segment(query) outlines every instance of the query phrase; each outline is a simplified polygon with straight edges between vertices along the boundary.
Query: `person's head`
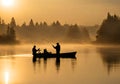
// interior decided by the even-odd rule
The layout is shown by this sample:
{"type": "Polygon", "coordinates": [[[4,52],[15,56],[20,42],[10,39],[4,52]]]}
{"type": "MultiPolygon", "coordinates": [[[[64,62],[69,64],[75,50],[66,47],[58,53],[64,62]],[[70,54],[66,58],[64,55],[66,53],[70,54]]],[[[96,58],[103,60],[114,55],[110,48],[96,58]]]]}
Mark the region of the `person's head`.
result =
{"type": "Polygon", "coordinates": [[[59,45],[59,43],[55,43],[58,45],[59,45]]]}
{"type": "Polygon", "coordinates": [[[47,52],[47,49],[44,49],[44,52],[47,52]]]}
{"type": "Polygon", "coordinates": [[[36,48],[36,45],[34,45],[34,48],[36,48]]]}

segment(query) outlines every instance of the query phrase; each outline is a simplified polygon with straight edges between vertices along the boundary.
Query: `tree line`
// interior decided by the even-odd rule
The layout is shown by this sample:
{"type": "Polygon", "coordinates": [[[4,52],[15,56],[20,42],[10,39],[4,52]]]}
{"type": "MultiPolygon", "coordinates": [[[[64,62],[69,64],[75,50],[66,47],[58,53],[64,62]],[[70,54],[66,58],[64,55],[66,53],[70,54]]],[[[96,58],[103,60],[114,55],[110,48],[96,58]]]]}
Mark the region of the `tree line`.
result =
{"type": "Polygon", "coordinates": [[[96,40],[97,38],[96,42],[99,43],[110,43],[114,44],[112,43],[119,44],[120,42],[120,20],[119,16],[115,15],[117,14],[111,15],[109,12],[107,15],[107,18],[104,20],[103,21],[100,28],[97,32],[96,40]]]}
{"type": "Polygon", "coordinates": [[[53,22],[52,24],[48,25],[47,22],[43,22],[37,23],[39,22],[33,23],[35,22],[31,19],[28,25],[27,26],[25,21],[21,26],[17,25],[14,17],[12,17],[10,23],[8,24],[5,23],[4,20],[0,19],[0,30],[3,32],[0,32],[1,33],[6,32],[9,25],[11,31],[11,27],[14,31],[15,37],[15,39],[19,39],[20,41],[29,42],[54,42],[52,41],[57,42],[55,41],[60,42],[78,43],[89,42],[90,40],[90,38],[88,30],[86,28],[82,28],[77,25],[78,24],[71,25],[67,24],[61,25],[62,24],[58,21],[53,22]]]}
{"type": "Polygon", "coordinates": [[[94,28],[90,27],[82,27],[76,24],[70,24],[72,25],[67,24],[63,24],[63,25],[58,21],[53,22],[52,24],[48,25],[47,22],[43,22],[37,23],[39,22],[33,23],[35,22],[31,19],[28,25],[27,25],[25,21],[21,26],[17,25],[17,24],[14,17],[12,17],[10,23],[6,24],[0,17],[0,43],[6,43],[4,42],[11,43],[16,43],[18,40],[22,42],[26,42],[35,43],[35,42],[42,43],[55,42],[78,43],[90,43],[91,41],[91,35],[94,34],[92,35],[96,38],[94,42],[97,43],[115,43],[119,44],[120,42],[120,24],[120,20],[119,16],[115,15],[111,15],[109,12],[107,15],[107,18],[103,20],[103,21],[99,28],[99,26],[95,26],[94,28]]]}

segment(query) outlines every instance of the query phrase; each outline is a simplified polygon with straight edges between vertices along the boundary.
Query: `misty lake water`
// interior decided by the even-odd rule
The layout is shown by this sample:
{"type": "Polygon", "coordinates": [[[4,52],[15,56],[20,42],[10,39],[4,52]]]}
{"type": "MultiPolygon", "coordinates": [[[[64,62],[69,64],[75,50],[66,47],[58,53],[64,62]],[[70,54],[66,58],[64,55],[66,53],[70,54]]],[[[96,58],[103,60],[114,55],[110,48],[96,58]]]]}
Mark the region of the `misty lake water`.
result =
{"type": "MultiPolygon", "coordinates": [[[[77,51],[76,57],[78,58],[76,59],[60,59],[60,63],[56,63],[56,59],[53,58],[45,60],[43,59],[38,60],[34,63],[33,64],[32,59],[31,48],[34,46],[32,45],[24,45],[4,46],[0,46],[0,84],[120,84],[120,47],[110,46],[104,47],[88,45],[72,44],[73,45],[67,44],[61,44],[61,52],[76,51],[77,51]]],[[[55,52],[51,45],[44,45],[40,44],[42,45],[37,45],[37,48],[41,47],[39,48],[42,50],[45,48],[49,49],[48,50],[48,51],[55,52]]]]}

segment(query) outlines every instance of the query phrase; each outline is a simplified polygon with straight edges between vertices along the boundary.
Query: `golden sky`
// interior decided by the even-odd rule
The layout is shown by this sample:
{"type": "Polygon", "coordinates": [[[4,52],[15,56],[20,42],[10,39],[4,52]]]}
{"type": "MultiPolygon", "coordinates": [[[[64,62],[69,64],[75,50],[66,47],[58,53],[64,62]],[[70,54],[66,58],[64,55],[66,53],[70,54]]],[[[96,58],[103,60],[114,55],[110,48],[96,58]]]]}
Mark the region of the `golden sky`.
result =
{"type": "MultiPolygon", "coordinates": [[[[120,16],[120,0],[13,0],[14,3],[12,5],[8,6],[5,5],[1,2],[4,0],[0,0],[0,17],[4,19],[6,21],[4,22],[9,22],[11,18],[11,17],[15,17],[16,21],[18,24],[22,24],[24,22],[28,23],[29,22],[31,18],[35,21],[39,22],[42,21],[46,21],[48,23],[52,23],[54,21],[58,20],[62,23],[64,24],[65,23],[72,24],[76,23],[80,25],[90,25],[101,24],[102,20],[105,18],[106,18],[107,13],[110,12],[112,14],[116,14],[120,16]]],[[[8,2],[10,0],[6,1],[8,2]]]]}

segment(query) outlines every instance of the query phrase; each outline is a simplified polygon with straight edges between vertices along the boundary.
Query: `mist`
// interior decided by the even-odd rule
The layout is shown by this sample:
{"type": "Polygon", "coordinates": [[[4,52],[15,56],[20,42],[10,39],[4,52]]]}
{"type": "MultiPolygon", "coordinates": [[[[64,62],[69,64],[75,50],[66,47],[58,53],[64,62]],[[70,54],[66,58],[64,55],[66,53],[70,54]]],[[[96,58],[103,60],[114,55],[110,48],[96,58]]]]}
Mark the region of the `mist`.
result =
{"type": "Polygon", "coordinates": [[[119,44],[120,42],[119,34],[119,30],[120,24],[119,26],[120,21],[119,16],[115,15],[111,15],[110,13],[107,14],[107,18],[104,19],[101,25],[88,26],[84,26],[76,24],[61,24],[58,20],[48,25],[48,23],[43,21],[44,22],[34,22],[34,20],[32,19],[30,19],[28,26],[25,21],[22,25],[17,25],[17,23],[14,17],[12,17],[10,23],[8,24],[5,23],[4,20],[0,18],[0,43],[3,44],[21,44],[27,43],[38,44],[57,43],[57,42],[61,43],[72,44],[72,43],[79,44],[106,44],[111,44],[111,45],[115,44],[119,44]],[[110,37],[112,38],[109,38],[110,37]]]}

